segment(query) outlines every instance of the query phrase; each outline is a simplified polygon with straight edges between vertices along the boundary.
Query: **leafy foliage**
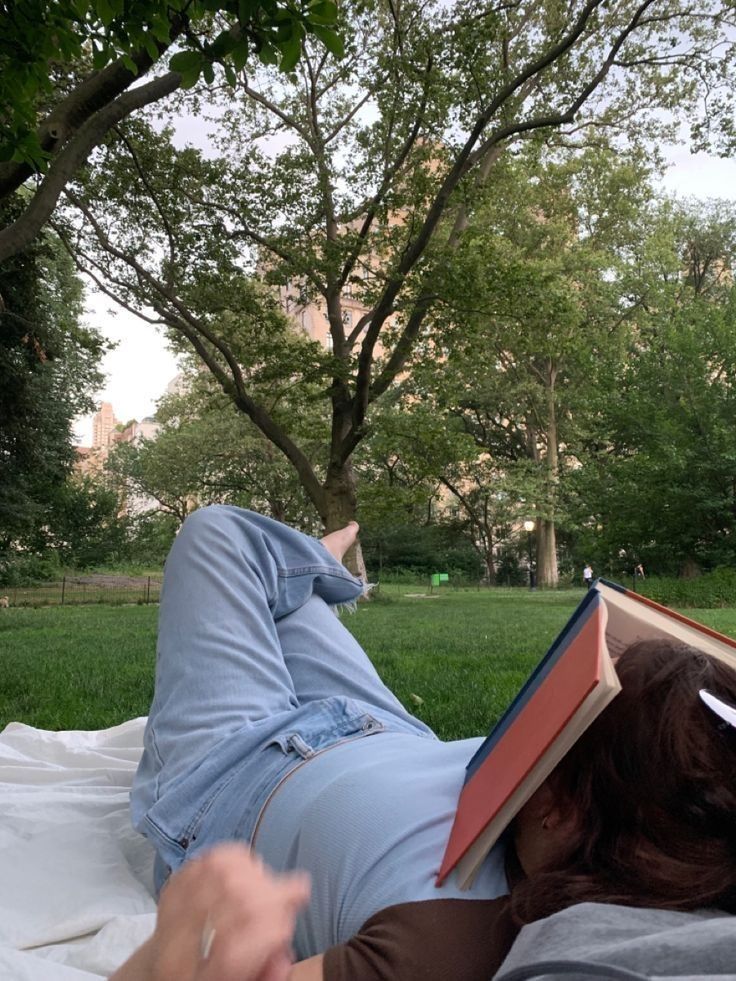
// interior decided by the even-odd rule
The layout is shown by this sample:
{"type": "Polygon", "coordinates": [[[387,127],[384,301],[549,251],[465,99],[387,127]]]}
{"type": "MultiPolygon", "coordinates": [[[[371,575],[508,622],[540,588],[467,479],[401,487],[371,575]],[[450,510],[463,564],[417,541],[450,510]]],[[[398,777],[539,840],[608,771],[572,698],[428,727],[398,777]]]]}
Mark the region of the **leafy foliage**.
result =
{"type": "Polygon", "coordinates": [[[445,524],[380,524],[362,523],[361,536],[365,560],[371,579],[375,578],[379,581],[393,581],[397,574],[405,580],[426,583],[431,575],[438,572],[448,573],[453,584],[480,581],[481,570],[478,556],[470,544],[453,526],[445,524]]]}
{"type": "MultiPolygon", "coordinates": [[[[189,375],[189,387],[185,394],[165,397],[160,403],[156,418],[163,425],[156,437],[133,444],[122,443],[112,450],[106,465],[107,476],[127,499],[128,507],[139,513],[168,515],[179,525],[191,510],[212,503],[233,504],[254,509],[308,531],[316,531],[316,516],[291,469],[283,458],[242,413],[238,413],[230,401],[213,387],[211,380],[192,371],[189,375]]],[[[296,411],[295,402],[288,400],[282,411],[296,411]]],[[[142,526],[135,534],[136,541],[147,531],[142,526]]]]}
{"type": "Polygon", "coordinates": [[[601,380],[586,442],[589,452],[575,482],[579,494],[578,521],[584,512],[604,562],[630,570],[640,560],[649,571],[692,574],[699,569],[732,563],[736,558],[736,434],[733,423],[736,406],[736,295],[731,274],[736,248],[736,215],[730,206],[699,203],[687,207],[666,205],[655,218],[650,235],[643,240],[637,254],[642,301],[624,357],[601,380]]]}
{"type": "MultiPolygon", "coordinates": [[[[280,74],[256,68],[212,106],[214,151],[206,157],[189,149],[181,151],[141,125],[121,127],[100,154],[93,173],[69,195],[77,210],[65,231],[69,245],[106,290],[156,323],[163,323],[197,353],[228,397],[289,460],[320,517],[331,529],[356,514],[353,453],[368,436],[381,400],[442,342],[443,318],[430,319],[438,292],[464,243],[499,163],[523,146],[563,142],[579,150],[591,133],[624,133],[633,146],[668,130],[660,109],[693,112],[704,75],[728,97],[717,68],[730,64],[734,52],[724,39],[724,8],[715,0],[695,11],[670,0],[609,4],[529,2],[491,10],[478,0],[452,4],[408,2],[400,5],[357,4],[340,12],[346,58],[336,63],[308,38],[301,72],[280,74]],[[247,302],[246,273],[258,273],[306,324],[305,303],[313,300],[329,323],[331,354],[291,348],[292,365],[273,353],[264,324],[274,319],[247,302]],[[251,383],[251,358],[262,380],[268,363],[276,391],[299,386],[311,399],[316,388],[329,413],[329,439],[318,458],[307,451],[292,418],[277,413],[281,400],[251,383]]],[[[569,287],[576,270],[566,258],[582,249],[554,250],[550,241],[533,277],[529,274],[533,234],[508,254],[497,235],[498,258],[490,266],[496,298],[508,305],[515,296],[525,298],[523,316],[535,325],[535,344],[541,342],[545,317],[564,327],[576,372],[583,374],[578,336],[594,303],[593,291],[580,300],[569,287]],[[518,292],[519,279],[531,284],[527,297],[518,292]],[[526,249],[526,275],[519,256],[526,249]]],[[[550,458],[544,496],[534,499],[553,556],[553,522],[560,518],[556,462],[550,458]]],[[[549,224],[549,239],[571,237],[563,200],[549,224]]],[[[515,340],[523,360],[524,332],[517,319],[515,340]]],[[[477,269],[468,273],[467,297],[478,283],[477,269]]],[[[527,207],[528,188],[520,182],[516,199],[527,207]]],[[[589,208],[589,213],[605,230],[606,214],[589,208]]],[[[594,289],[606,294],[599,269],[594,289]]]]}
{"type": "Polygon", "coordinates": [[[637,581],[637,591],[658,602],[671,607],[707,609],[727,608],[736,606],[736,570],[729,567],[719,567],[694,578],[656,576],[637,581]]]}
{"type": "Polygon", "coordinates": [[[39,553],[54,554],[61,565],[79,569],[89,568],[120,560],[126,556],[128,548],[128,521],[120,513],[120,498],[114,490],[93,479],[73,477],[58,488],[44,527],[37,535],[37,548],[39,553]]]}
{"type": "Polygon", "coordinates": [[[181,74],[183,87],[192,87],[202,75],[208,84],[214,80],[213,64],[222,64],[227,80],[232,83],[253,52],[265,64],[278,64],[282,71],[292,71],[301,55],[303,40],[309,32],[319,37],[328,49],[339,56],[343,49],[335,28],[338,10],[332,0],[144,0],[18,0],[0,6],[0,161],[24,162],[42,171],[49,157],[37,128],[39,114],[57,94],[75,84],[74,75],[91,69],[97,72],[119,59],[134,78],[144,66],[137,55],[147,55],[145,67],[160,60],[174,39],[181,49],[168,60],[170,70],[181,74]]]}
{"type": "MultiPolygon", "coordinates": [[[[424,399],[469,441],[472,451],[448,459],[441,476],[485,557],[488,580],[494,581],[494,554],[512,543],[526,550],[517,530],[525,520],[533,520],[538,580],[543,585],[557,584],[557,531],[570,525],[566,485],[570,475],[580,464],[580,433],[606,361],[618,358],[635,311],[625,293],[626,248],[637,239],[651,185],[637,154],[617,157],[605,146],[575,154],[553,155],[535,148],[497,163],[486,193],[479,202],[457,254],[436,284],[442,300],[436,316],[442,329],[435,330],[435,358],[418,367],[409,390],[414,398],[424,399]]],[[[416,404],[408,404],[409,415],[416,416],[416,404]]]]}
{"type": "MultiPolygon", "coordinates": [[[[71,468],[74,458],[72,425],[75,415],[92,410],[91,394],[102,382],[97,365],[106,347],[98,332],[82,325],[82,287],[67,256],[53,236],[47,235],[31,249],[7,262],[0,270],[0,291],[6,298],[6,307],[0,311],[0,552],[20,541],[30,541],[46,524],[71,468]]],[[[12,213],[20,204],[4,205],[3,214],[12,213]]]]}

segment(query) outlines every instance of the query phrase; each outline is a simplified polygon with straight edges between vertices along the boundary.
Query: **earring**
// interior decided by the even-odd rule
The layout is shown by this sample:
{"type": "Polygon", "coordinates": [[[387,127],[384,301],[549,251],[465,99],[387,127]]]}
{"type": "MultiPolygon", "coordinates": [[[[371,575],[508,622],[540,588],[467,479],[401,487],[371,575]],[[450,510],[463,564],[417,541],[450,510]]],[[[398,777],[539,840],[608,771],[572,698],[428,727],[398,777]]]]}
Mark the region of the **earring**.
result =
{"type": "Polygon", "coordinates": [[[549,824],[549,815],[545,815],[545,816],[542,821],[541,825],[543,830],[548,830],[549,824]]]}

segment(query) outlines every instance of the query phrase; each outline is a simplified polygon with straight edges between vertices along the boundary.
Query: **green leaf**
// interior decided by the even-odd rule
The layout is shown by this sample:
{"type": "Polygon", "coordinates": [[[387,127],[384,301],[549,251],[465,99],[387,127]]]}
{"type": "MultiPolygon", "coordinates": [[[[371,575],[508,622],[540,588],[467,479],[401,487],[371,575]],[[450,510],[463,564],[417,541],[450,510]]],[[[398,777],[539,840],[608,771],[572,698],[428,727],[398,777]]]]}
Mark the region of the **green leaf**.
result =
{"type": "Polygon", "coordinates": [[[98,71],[104,68],[108,61],[108,55],[105,49],[95,46],[93,49],[93,68],[98,71]]]}
{"type": "Polygon", "coordinates": [[[182,78],[181,87],[183,89],[190,89],[196,84],[199,78],[200,72],[199,70],[193,71],[180,73],[182,78]]]}
{"type": "Polygon", "coordinates": [[[171,25],[167,18],[163,16],[157,15],[152,17],[149,23],[149,29],[157,40],[164,43],[169,40],[171,25]]]}
{"type": "Polygon", "coordinates": [[[232,52],[238,42],[230,30],[223,30],[215,39],[209,47],[208,54],[215,60],[221,60],[232,52]]]}
{"type": "Polygon", "coordinates": [[[187,51],[179,52],[172,56],[169,61],[169,66],[170,70],[183,74],[190,74],[196,70],[198,76],[202,69],[203,60],[202,55],[198,52],[189,50],[187,51]]]}
{"type": "Polygon", "coordinates": [[[153,38],[149,33],[144,36],[144,46],[151,59],[155,62],[159,57],[159,50],[153,38]]]}
{"type": "Polygon", "coordinates": [[[310,27],[312,33],[321,41],[330,53],[341,60],[345,53],[344,43],[341,37],[335,32],[329,28],[315,24],[310,27]]]}
{"type": "Polygon", "coordinates": [[[170,69],[180,73],[182,77],[182,88],[187,89],[192,87],[196,84],[203,69],[205,62],[201,53],[194,51],[184,51],[176,54],[170,59],[169,64],[170,69]]]}
{"type": "Polygon", "coordinates": [[[258,54],[259,60],[265,65],[276,65],[278,62],[278,55],[276,50],[273,45],[266,41],[264,41],[259,49],[258,54]]]}
{"type": "Polygon", "coordinates": [[[208,61],[203,63],[202,73],[205,79],[208,84],[213,84],[215,76],[213,66],[211,62],[208,61]]]}
{"type": "Polygon", "coordinates": [[[114,18],[115,14],[109,0],[96,0],[95,7],[100,18],[105,27],[109,26],[114,18]]]}
{"type": "Polygon", "coordinates": [[[255,12],[258,6],[258,0],[239,0],[238,7],[238,19],[241,24],[248,24],[253,20],[255,12]]]}
{"type": "Polygon", "coordinates": [[[293,71],[300,58],[302,51],[302,44],[300,36],[295,33],[279,45],[282,55],[280,65],[280,71],[287,73],[293,71]]]}
{"type": "Polygon", "coordinates": [[[242,70],[247,62],[249,54],[249,46],[247,40],[243,39],[237,45],[232,52],[231,58],[233,66],[237,72],[242,70]]]}
{"type": "Polygon", "coordinates": [[[228,84],[234,87],[237,83],[237,75],[232,65],[226,62],[223,66],[224,73],[228,84]]]}
{"type": "Polygon", "coordinates": [[[330,26],[336,23],[338,11],[337,6],[332,0],[317,0],[317,2],[310,5],[306,13],[306,18],[309,23],[330,26]]]}
{"type": "Polygon", "coordinates": [[[122,54],[121,59],[123,64],[132,74],[137,75],[138,73],[138,68],[132,58],[127,54],[122,54]]]}

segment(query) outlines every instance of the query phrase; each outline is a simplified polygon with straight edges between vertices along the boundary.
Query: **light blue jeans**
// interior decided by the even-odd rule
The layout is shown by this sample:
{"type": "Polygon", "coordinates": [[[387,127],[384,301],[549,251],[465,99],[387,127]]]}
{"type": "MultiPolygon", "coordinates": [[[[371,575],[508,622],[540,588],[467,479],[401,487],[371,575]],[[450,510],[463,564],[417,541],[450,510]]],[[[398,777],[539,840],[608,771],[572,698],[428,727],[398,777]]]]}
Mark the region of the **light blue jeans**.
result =
{"type": "Polygon", "coordinates": [[[428,727],[408,713],[382,681],[366,655],[329,606],[355,601],[365,588],[317,540],[261,515],[231,506],[214,506],[195,511],[185,522],[167,558],[160,608],[155,691],[144,739],[144,753],[133,784],[131,807],[135,827],[150,838],[158,851],[157,885],[187,857],[221,840],[249,839],[264,803],[282,778],[297,764],[341,740],[388,731],[409,732],[425,738],[436,738],[428,727]]]}

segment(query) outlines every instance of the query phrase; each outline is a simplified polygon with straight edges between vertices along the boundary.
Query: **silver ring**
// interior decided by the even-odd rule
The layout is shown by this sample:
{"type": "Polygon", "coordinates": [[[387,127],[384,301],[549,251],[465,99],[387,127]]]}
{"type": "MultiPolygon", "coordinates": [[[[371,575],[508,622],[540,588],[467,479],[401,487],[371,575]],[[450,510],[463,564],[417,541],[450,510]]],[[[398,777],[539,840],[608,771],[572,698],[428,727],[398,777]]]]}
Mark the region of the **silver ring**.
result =
{"type": "Polygon", "coordinates": [[[214,939],[216,935],[216,929],[208,918],[205,922],[202,932],[200,942],[200,955],[203,960],[207,960],[210,955],[214,939]]]}

